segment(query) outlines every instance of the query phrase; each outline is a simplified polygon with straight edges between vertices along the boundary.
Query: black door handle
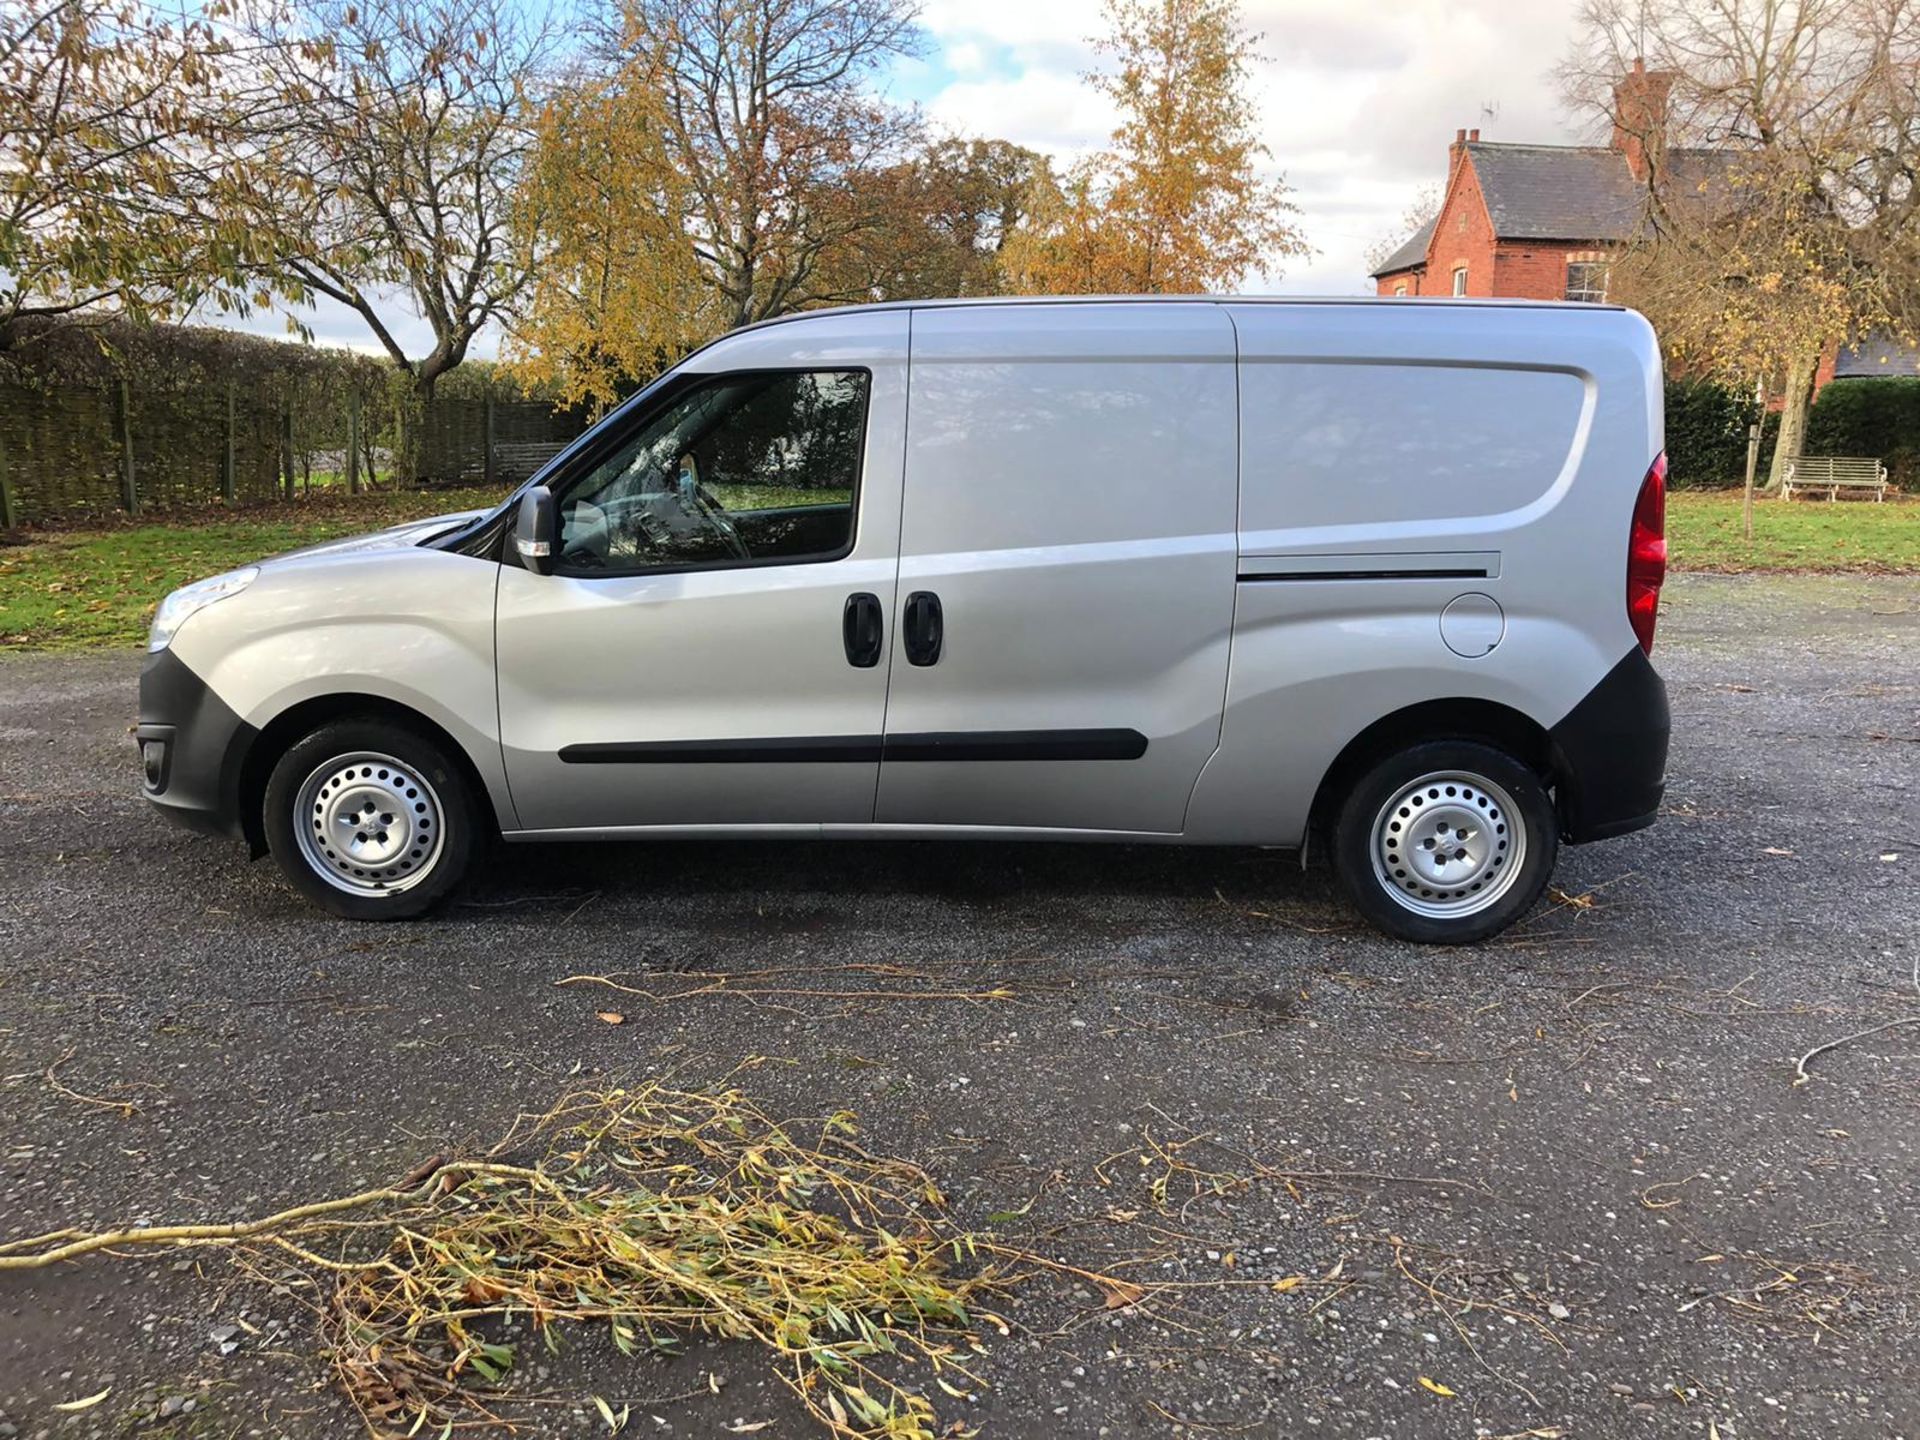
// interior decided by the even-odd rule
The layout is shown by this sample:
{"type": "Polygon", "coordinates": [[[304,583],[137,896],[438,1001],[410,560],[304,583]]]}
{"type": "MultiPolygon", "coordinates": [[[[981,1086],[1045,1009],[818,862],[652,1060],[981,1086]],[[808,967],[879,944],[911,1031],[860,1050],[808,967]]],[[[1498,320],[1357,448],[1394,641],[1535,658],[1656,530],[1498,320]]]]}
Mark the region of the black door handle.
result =
{"type": "Polygon", "coordinates": [[[902,637],[907,658],[912,665],[925,667],[936,663],[941,654],[943,634],[943,616],[940,599],[934,592],[912,592],[907,598],[904,610],[902,637]]]}
{"type": "Polygon", "coordinates": [[[858,668],[871,668],[878,664],[883,648],[883,611],[879,600],[875,594],[862,592],[848,596],[843,612],[843,641],[848,662],[858,668]]]}

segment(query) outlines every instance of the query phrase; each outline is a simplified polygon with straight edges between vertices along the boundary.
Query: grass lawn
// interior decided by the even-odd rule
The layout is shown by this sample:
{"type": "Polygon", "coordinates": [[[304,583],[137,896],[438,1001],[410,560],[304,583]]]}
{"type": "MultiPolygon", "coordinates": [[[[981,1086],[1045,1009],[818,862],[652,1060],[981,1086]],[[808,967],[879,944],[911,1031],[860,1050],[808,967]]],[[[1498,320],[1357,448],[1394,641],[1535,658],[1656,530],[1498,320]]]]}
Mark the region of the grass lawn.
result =
{"type": "Polygon", "coordinates": [[[1785,571],[1920,573],[1920,501],[1873,503],[1860,501],[1756,500],[1753,541],[1744,539],[1740,491],[1675,491],[1668,496],[1667,524],[1671,564],[1675,569],[1731,573],[1785,571]]]}
{"type": "Polygon", "coordinates": [[[496,503],[504,491],[451,490],[350,496],[309,496],[285,504],[226,514],[215,512],[170,524],[127,524],[113,528],[35,533],[26,545],[0,545],[0,648],[62,649],[142,644],[153,609],[167,592],[193,580],[328,539],[369,531],[406,520],[496,503]]]}
{"type": "MultiPolygon", "coordinates": [[[[114,528],[39,532],[27,544],[0,546],[0,648],[60,649],[141,644],[154,606],[167,591],[199,578],[305,545],[414,518],[491,504],[500,491],[459,490],[348,496],[319,493],[291,502],[227,515],[219,512],[174,524],[125,524],[114,528]]],[[[1743,539],[1739,492],[1677,492],[1669,496],[1668,523],[1673,569],[1732,573],[1752,571],[1832,571],[1920,573],[1920,501],[1888,504],[1761,501],[1756,504],[1755,541],[1743,539]]],[[[761,506],[822,500],[822,493],[760,491],[721,495],[722,503],[761,506]]]]}

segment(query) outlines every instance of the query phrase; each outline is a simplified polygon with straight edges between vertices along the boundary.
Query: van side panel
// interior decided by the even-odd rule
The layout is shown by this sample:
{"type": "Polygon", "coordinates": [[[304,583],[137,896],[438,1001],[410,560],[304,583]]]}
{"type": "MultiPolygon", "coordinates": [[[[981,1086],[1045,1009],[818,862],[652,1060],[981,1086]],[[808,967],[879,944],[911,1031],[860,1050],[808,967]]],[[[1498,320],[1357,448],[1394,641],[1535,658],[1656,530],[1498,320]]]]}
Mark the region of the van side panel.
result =
{"type": "Polygon", "coordinates": [[[908,664],[896,625],[876,822],[888,825],[940,825],[1179,833],[1194,781],[1218,743],[1231,626],[1236,555],[1236,381],[1232,325],[1215,305],[1110,304],[925,310],[914,313],[899,590],[940,596],[946,646],[934,665],[908,664]],[[949,747],[896,756],[894,747],[910,737],[939,736],[949,747]]]}
{"type": "Polygon", "coordinates": [[[1349,741],[1379,719],[1416,704],[1459,698],[1497,702],[1550,731],[1637,646],[1623,606],[1626,544],[1637,487],[1660,446],[1658,353],[1646,322],[1630,311],[1406,306],[1333,308],[1228,305],[1239,335],[1241,403],[1241,548],[1232,658],[1220,749],[1195,787],[1187,838],[1232,843],[1300,845],[1319,783],[1349,741]],[[1441,618],[1454,601],[1478,619],[1470,628],[1441,618]]]}
{"type": "Polygon", "coordinates": [[[1243,489],[1241,524],[1256,550],[1286,543],[1286,536],[1323,538],[1323,531],[1390,516],[1396,527],[1423,522],[1451,527],[1476,518],[1496,519],[1538,501],[1566,471],[1589,395],[1584,375],[1571,371],[1452,364],[1275,359],[1250,365],[1243,379],[1243,452],[1260,459],[1243,489]]]}

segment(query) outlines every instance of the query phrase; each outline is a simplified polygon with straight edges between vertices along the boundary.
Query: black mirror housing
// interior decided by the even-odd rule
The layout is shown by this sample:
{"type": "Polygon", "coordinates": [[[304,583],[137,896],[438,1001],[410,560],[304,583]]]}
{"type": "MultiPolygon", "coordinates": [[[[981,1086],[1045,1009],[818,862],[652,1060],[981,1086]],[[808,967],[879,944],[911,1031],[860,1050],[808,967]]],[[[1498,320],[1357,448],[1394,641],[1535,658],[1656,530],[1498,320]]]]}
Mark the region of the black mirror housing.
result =
{"type": "Polygon", "coordinates": [[[517,509],[512,541],[516,553],[523,567],[537,574],[549,575],[554,570],[557,528],[555,505],[551,490],[544,486],[534,486],[523,494],[517,509]]]}

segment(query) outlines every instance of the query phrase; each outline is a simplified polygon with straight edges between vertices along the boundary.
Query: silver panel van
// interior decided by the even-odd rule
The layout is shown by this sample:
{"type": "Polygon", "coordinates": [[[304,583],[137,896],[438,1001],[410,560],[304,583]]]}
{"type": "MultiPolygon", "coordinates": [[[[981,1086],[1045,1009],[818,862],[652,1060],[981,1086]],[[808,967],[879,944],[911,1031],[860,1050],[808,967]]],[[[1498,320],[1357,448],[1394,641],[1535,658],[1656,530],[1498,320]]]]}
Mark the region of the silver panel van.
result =
{"type": "Polygon", "coordinates": [[[700,350],[591,430],[499,507],[290,554],[184,588],[159,607],[141,683],[139,740],[147,796],[170,815],[242,838],[314,903],[351,918],[413,917],[448,893],[482,842],[680,836],[1026,838],[1325,848],[1359,912],[1389,934],[1432,943],[1484,940],[1535,904],[1563,843],[1599,840],[1650,824],[1659,808],[1670,723],[1664,688],[1649,661],[1665,561],[1661,358],[1647,322],[1620,307],[1477,302],[1261,301],[1201,298],[908,303],[812,312],[739,330],[700,350]]]}

